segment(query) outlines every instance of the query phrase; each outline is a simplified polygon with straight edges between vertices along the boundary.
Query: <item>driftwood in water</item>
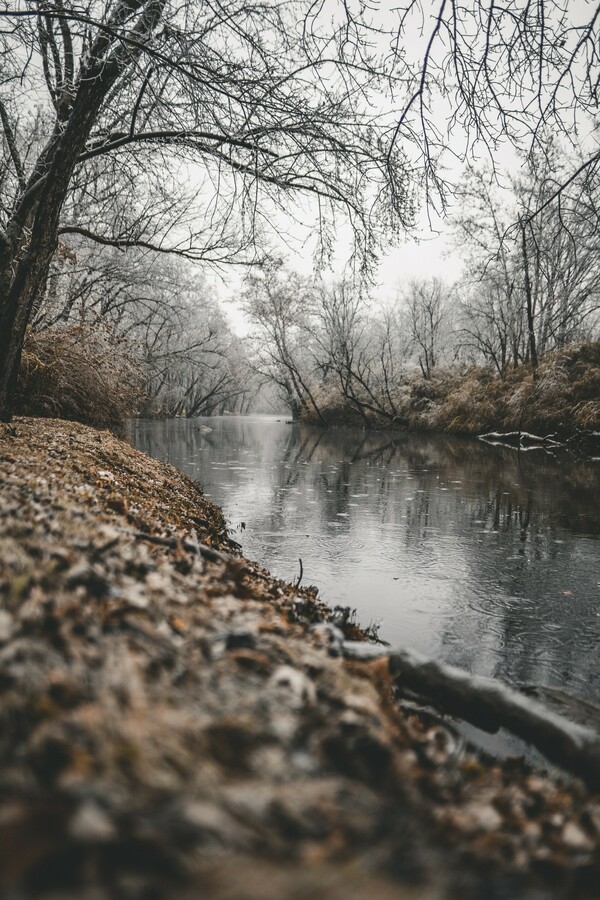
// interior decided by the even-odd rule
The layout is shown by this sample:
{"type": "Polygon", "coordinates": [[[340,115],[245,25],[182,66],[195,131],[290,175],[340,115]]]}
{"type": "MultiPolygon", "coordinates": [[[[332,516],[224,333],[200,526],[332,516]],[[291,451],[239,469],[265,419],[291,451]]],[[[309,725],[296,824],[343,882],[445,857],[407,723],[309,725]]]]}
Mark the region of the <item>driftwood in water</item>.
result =
{"type": "Polygon", "coordinates": [[[592,729],[573,723],[549,710],[545,706],[496,680],[479,676],[472,676],[460,669],[430,661],[411,651],[400,650],[390,653],[390,671],[404,686],[426,696],[435,705],[476,725],[490,731],[503,727],[539,748],[549,760],[578,776],[595,788],[600,787],[600,736],[592,729]]]}
{"type": "Polygon", "coordinates": [[[580,430],[563,440],[557,438],[555,434],[541,436],[522,431],[500,432],[492,432],[480,435],[479,439],[489,444],[502,446],[520,450],[534,450],[539,449],[549,451],[559,448],[564,448],[586,457],[595,457],[600,455],[600,432],[591,430],[580,430]]]}
{"type": "Polygon", "coordinates": [[[460,718],[492,733],[502,727],[535,746],[552,762],[583,780],[594,790],[600,789],[600,735],[591,728],[572,722],[512,688],[494,679],[471,675],[457,668],[432,661],[414,652],[402,649],[392,650],[365,644],[361,650],[355,642],[344,642],[343,649],[346,657],[365,660],[388,655],[390,672],[402,687],[414,692],[442,711],[460,718]]]}
{"type": "Polygon", "coordinates": [[[511,432],[493,432],[480,435],[479,439],[488,443],[503,445],[518,449],[548,449],[563,446],[563,442],[557,440],[555,435],[551,435],[541,436],[521,431],[513,431],[511,432]]]}

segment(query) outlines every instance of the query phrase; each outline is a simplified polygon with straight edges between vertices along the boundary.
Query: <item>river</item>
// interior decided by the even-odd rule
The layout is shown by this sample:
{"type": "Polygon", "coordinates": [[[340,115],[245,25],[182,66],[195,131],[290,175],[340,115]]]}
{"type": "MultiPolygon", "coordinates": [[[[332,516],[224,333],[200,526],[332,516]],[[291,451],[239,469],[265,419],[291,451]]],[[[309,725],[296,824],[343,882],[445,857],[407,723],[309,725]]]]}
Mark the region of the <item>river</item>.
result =
{"type": "Polygon", "coordinates": [[[381,639],[410,647],[478,674],[559,687],[577,696],[600,704],[600,462],[553,458],[540,450],[523,453],[486,445],[476,439],[341,429],[324,430],[286,423],[284,417],[254,416],[131,422],[129,437],[138,448],[187,472],[202,485],[206,495],[220,505],[245,555],[261,562],[280,578],[297,579],[302,559],[303,585],[314,584],[326,602],[354,607],[362,624],[378,623],[381,639]]]}

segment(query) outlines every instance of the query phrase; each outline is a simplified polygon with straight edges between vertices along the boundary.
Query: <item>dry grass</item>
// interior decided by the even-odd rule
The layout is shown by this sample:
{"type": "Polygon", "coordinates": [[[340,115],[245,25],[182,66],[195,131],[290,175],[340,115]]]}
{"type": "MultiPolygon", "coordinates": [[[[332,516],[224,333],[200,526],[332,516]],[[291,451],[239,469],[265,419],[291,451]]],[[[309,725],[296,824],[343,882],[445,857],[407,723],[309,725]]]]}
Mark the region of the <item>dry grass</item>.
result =
{"type": "Polygon", "coordinates": [[[25,344],[19,381],[17,409],[22,414],[62,418],[102,426],[121,425],[126,418],[136,414],[143,399],[142,372],[134,362],[125,343],[117,340],[104,328],[79,325],[52,329],[41,333],[29,333],[25,344]]]}
{"type": "Polygon", "coordinates": [[[474,368],[463,374],[442,371],[429,384],[420,378],[411,391],[407,412],[413,428],[429,430],[475,434],[491,430],[525,430],[543,434],[554,433],[567,435],[579,429],[596,430],[600,428],[600,342],[591,342],[571,346],[547,355],[540,363],[535,380],[530,365],[525,365],[509,373],[504,382],[483,368],[474,368]]]}
{"type": "MultiPolygon", "coordinates": [[[[472,434],[479,434],[494,430],[524,430],[542,434],[556,433],[565,437],[579,430],[600,430],[600,341],[576,344],[549,354],[541,360],[535,380],[530,364],[511,370],[503,381],[487,368],[474,366],[464,371],[453,369],[436,369],[429,381],[416,374],[408,378],[397,393],[396,404],[398,412],[409,420],[411,430],[472,434]]],[[[362,424],[341,397],[331,395],[322,404],[323,412],[330,424],[362,424]]],[[[373,416],[373,426],[387,426],[388,421],[373,416]]]]}

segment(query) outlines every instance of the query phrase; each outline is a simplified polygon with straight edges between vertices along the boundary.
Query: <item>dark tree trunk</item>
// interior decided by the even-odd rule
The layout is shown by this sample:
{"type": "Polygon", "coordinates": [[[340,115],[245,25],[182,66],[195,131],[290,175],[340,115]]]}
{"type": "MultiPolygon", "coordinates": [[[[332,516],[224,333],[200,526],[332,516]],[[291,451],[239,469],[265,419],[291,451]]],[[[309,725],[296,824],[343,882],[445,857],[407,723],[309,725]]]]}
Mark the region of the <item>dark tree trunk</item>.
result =
{"type": "Polygon", "coordinates": [[[111,22],[117,25],[137,11],[141,16],[133,28],[140,46],[123,48],[118,40],[114,48],[108,32],[101,31],[89,53],[89,63],[81,75],[73,97],[65,95],[62,106],[57,107],[57,119],[54,131],[38,160],[4,235],[0,235],[0,421],[10,421],[14,409],[19,369],[26,330],[36,302],[44,291],[49,268],[57,245],[60,216],[74,170],[98,116],[105,98],[119,76],[141,52],[141,42],[153,32],[161,17],[165,0],[129,0],[116,5],[111,22]]]}
{"type": "Polygon", "coordinates": [[[537,377],[538,358],[536,341],[534,315],[532,289],[531,283],[528,252],[526,239],[525,226],[521,221],[522,252],[523,257],[527,319],[528,333],[528,350],[533,372],[533,377],[535,381],[537,377]]]}
{"type": "MultiPolygon", "coordinates": [[[[0,302],[0,420],[9,421],[13,412],[22,351],[26,330],[36,301],[44,290],[48,272],[56,247],[60,215],[79,153],[84,146],[97,114],[101,97],[97,106],[82,110],[80,115],[75,108],[61,140],[48,146],[49,164],[42,185],[37,189],[32,185],[28,190],[40,193],[29,215],[25,210],[21,215],[22,221],[31,223],[31,234],[26,245],[22,247],[22,239],[7,244],[1,277],[3,292],[0,302]]],[[[83,101],[87,100],[85,91],[83,101]]]]}

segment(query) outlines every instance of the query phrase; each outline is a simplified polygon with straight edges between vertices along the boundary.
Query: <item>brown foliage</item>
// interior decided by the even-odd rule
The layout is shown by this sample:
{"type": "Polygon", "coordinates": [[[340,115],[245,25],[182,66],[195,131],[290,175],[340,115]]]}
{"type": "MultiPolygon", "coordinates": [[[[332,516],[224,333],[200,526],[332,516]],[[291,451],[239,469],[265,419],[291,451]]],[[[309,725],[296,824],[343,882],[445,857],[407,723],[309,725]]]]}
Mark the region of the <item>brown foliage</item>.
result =
{"type": "Polygon", "coordinates": [[[68,419],[102,426],[122,424],[126,418],[136,415],[143,398],[143,374],[134,361],[126,343],[117,339],[103,326],[76,325],[65,327],[56,327],[41,333],[30,332],[27,337],[22,359],[17,402],[18,411],[25,414],[68,419]]]}
{"type": "MultiPolygon", "coordinates": [[[[407,378],[395,397],[396,410],[400,418],[408,418],[410,430],[470,434],[478,434],[498,430],[521,430],[566,437],[579,430],[600,430],[600,341],[571,344],[540,359],[535,379],[531,364],[526,364],[509,371],[502,380],[489,368],[474,365],[466,370],[435,368],[427,380],[417,373],[407,378]]],[[[356,412],[335,392],[327,393],[322,389],[318,399],[329,425],[364,425],[356,412]]],[[[371,424],[376,427],[385,427],[391,423],[389,419],[369,413],[371,424]]]]}
{"type": "Polygon", "coordinates": [[[596,430],[600,428],[600,342],[588,342],[570,346],[549,354],[540,361],[536,380],[529,364],[508,373],[503,381],[486,368],[474,367],[463,373],[439,370],[431,380],[416,378],[411,382],[405,410],[413,429],[431,430],[452,433],[477,434],[496,429],[533,431],[544,434],[552,432],[565,436],[579,429],[596,430]]]}

